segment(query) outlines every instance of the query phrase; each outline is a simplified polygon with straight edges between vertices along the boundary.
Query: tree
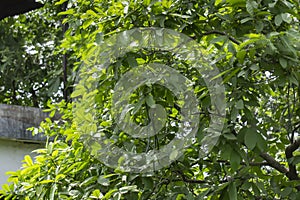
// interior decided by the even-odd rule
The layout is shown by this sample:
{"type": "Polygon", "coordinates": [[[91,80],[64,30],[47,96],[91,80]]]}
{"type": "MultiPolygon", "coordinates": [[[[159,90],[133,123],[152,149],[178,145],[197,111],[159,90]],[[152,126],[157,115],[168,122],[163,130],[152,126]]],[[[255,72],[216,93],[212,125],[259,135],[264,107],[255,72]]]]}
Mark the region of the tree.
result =
{"type": "MultiPolygon", "coordinates": [[[[299,132],[299,69],[300,65],[299,2],[295,0],[260,1],[252,0],[178,1],[93,1],[80,0],[69,2],[67,10],[58,14],[66,16],[64,23],[70,24],[60,48],[73,50],[69,55],[71,59],[79,58],[82,62],[78,62],[75,68],[92,69],[81,74],[82,79],[72,95],[80,101],[67,104],[48,105],[50,112],[60,111],[63,117],[58,121],[46,120],[36,132],[43,132],[55,140],[47,142],[45,149],[36,150],[39,154],[34,162],[27,156],[24,160],[24,168],[16,172],[10,172],[12,185],[5,185],[1,195],[8,199],[175,199],[298,199],[300,194],[299,169],[299,155],[297,151],[300,145],[299,132]],[[111,141],[118,147],[136,153],[158,149],[168,144],[175,138],[181,120],[182,106],[179,99],[167,87],[152,83],[140,86],[133,91],[128,101],[130,106],[126,113],[131,113],[131,120],[137,124],[147,126],[151,115],[158,118],[164,117],[159,107],[156,111],[161,114],[152,114],[150,108],[159,103],[165,108],[167,118],[163,129],[156,135],[146,138],[136,138],[122,130],[116,130],[118,120],[111,116],[120,110],[114,108],[114,98],[111,92],[127,73],[141,65],[154,62],[168,65],[189,79],[198,102],[199,128],[192,144],[184,150],[184,155],[167,166],[150,175],[124,171],[120,168],[112,168],[105,165],[105,161],[97,158],[97,151],[103,147],[89,147],[86,143],[90,138],[81,132],[95,129],[111,141]],[[122,31],[130,30],[136,27],[158,27],[179,32],[196,41],[220,72],[210,80],[221,78],[226,92],[226,116],[222,133],[209,153],[201,157],[201,142],[205,137],[214,106],[204,75],[199,73],[187,62],[173,52],[152,48],[127,52],[121,57],[112,57],[108,68],[96,76],[92,66],[96,64],[93,60],[106,53],[106,49],[97,50],[98,44],[117,45],[106,41],[122,31]],[[94,89],[88,85],[97,83],[94,89]]],[[[178,154],[175,150],[170,153],[170,158],[178,154]]],[[[55,5],[64,4],[66,0],[60,0],[55,5]]],[[[107,159],[112,155],[108,152],[107,159]]],[[[119,160],[121,164],[127,161],[119,160]]]]}
{"type": "MultiPolygon", "coordinates": [[[[23,105],[39,107],[45,107],[48,99],[57,102],[62,99],[63,89],[72,84],[71,69],[69,72],[69,78],[68,85],[64,86],[63,81],[64,83],[62,56],[64,52],[59,47],[63,34],[61,23],[62,17],[56,15],[62,10],[61,6],[54,6],[52,1],[46,1],[44,7],[34,11],[18,16],[5,18],[0,21],[0,79],[1,89],[0,102],[8,104],[23,105]]],[[[69,65],[71,66],[73,61],[70,58],[69,65]]],[[[36,5],[40,5],[38,2],[36,5]]]]}

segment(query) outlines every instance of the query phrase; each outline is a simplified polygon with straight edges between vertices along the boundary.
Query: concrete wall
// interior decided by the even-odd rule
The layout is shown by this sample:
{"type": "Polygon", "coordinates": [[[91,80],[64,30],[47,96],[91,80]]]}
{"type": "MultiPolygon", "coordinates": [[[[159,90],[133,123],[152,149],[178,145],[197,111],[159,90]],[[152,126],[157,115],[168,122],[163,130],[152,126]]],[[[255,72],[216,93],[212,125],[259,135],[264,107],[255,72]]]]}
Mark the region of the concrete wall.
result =
{"type": "Polygon", "coordinates": [[[35,149],[43,147],[43,143],[45,138],[43,135],[39,135],[33,136],[31,132],[26,129],[32,127],[38,127],[41,121],[45,119],[48,115],[45,113],[43,113],[41,109],[21,106],[9,105],[0,104],[0,169],[0,188],[3,183],[6,183],[8,176],[4,174],[8,171],[15,171],[22,166],[22,161],[25,155],[30,154],[33,158],[35,155],[31,153],[35,149]]]}
{"type": "Polygon", "coordinates": [[[0,168],[0,189],[2,185],[2,184],[6,183],[8,177],[10,177],[5,173],[8,171],[15,171],[19,169],[22,165],[22,159],[23,161],[25,155],[29,155],[33,157],[36,155],[30,152],[38,148],[42,148],[42,144],[38,144],[26,143],[17,141],[7,140],[0,140],[0,159],[1,163],[0,168]]]}
{"type": "Polygon", "coordinates": [[[10,105],[0,104],[0,138],[4,138],[13,140],[28,141],[42,141],[45,139],[40,135],[32,136],[31,132],[26,129],[32,126],[37,127],[43,119],[45,119],[48,115],[38,108],[10,105]]]}

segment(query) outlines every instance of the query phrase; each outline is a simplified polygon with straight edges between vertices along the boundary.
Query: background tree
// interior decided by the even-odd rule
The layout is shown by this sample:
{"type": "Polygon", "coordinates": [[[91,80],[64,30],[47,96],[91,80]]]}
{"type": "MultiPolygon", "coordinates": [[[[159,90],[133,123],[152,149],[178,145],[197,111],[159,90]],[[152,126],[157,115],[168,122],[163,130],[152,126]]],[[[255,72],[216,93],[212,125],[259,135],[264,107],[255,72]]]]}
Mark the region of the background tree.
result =
{"type": "MultiPolygon", "coordinates": [[[[116,33],[136,27],[164,27],[186,34],[195,40],[215,58],[215,64],[221,73],[226,90],[227,112],[225,126],[217,144],[209,155],[199,159],[199,142],[203,137],[203,130],[199,129],[195,143],[186,150],[185,155],[170,166],[158,171],[153,176],[144,176],[140,174],[126,173],[107,167],[90,154],[83,143],[72,119],[72,104],[48,105],[51,112],[60,111],[63,115],[59,121],[46,120],[37,131],[45,133],[49,136],[55,137],[54,141],[48,143],[44,149],[36,150],[39,154],[34,163],[27,155],[24,161],[24,168],[16,172],[10,172],[12,185],[4,185],[2,193],[6,199],[191,199],[300,199],[299,164],[299,103],[299,69],[300,65],[299,0],[247,0],[185,1],[96,1],[78,0],[68,2],[68,9],[58,14],[66,16],[64,23],[70,24],[60,47],[63,51],[72,48],[70,59],[85,61],[93,55],[96,43],[116,33]]],[[[200,75],[182,61],[176,60],[170,52],[161,52],[152,48],[129,53],[115,62],[101,77],[96,97],[99,123],[107,135],[114,139],[119,147],[138,152],[144,151],[147,146],[154,149],[164,145],[174,138],[171,122],[178,120],[180,111],[171,92],[161,86],[155,85],[141,87],[133,94],[131,103],[136,111],[132,118],[139,124],[148,124],[147,108],[154,102],[159,103],[169,111],[166,126],[159,135],[146,140],[138,140],[123,132],[119,132],[116,138],[113,129],[116,121],[108,117],[111,106],[111,96],[107,94],[126,71],[140,64],[155,61],[168,64],[193,81],[196,94],[200,103],[200,124],[204,126],[209,122],[210,102],[208,91],[200,75]],[[145,101],[151,96],[151,101],[145,101]]],[[[77,91],[73,96],[88,95],[90,90],[77,91]]],[[[61,0],[54,4],[58,6],[67,1],[61,0]]],[[[83,63],[77,62],[74,71],[83,63]]]]}
{"type": "MultiPolygon", "coordinates": [[[[64,86],[63,81],[63,51],[59,47],[63,35],[61,23],[62,17],[56,14],[62,10],[62,6],[54,6],[52,1],[46,1],[44,7],[32,12],[17,16],[5,18],[0,21],[0,81],[1,89],[0,102],[8,104],[25,105],[39,107],[44,107],[49,99],[56,102],[62,100],[64,86]]],[[[73,63],[70,59],[70,65],[73,63]]]]}

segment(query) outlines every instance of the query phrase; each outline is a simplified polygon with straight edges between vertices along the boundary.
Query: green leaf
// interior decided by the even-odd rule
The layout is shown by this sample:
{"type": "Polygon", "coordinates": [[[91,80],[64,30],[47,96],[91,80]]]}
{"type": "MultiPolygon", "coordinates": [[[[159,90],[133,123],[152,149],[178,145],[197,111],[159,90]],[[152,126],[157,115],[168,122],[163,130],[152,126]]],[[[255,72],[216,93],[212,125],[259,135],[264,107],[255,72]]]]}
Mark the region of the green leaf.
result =
{"type": "Polygon", "coordinates": [[[244,61],[245,56],[246,54],[246,50],[242,50],[238,51],[236,56],[238,61],[238,62],[242,64],[244,61]]]}
{"type": "Polygon", "coordinates": [[[213,38],[210,42],[212,44],[220,42],[224,42],[229,38],[226,36],[221,36],[213,38]]]}
{"type": "Polygon", "coordinates": [[[85,29],[87,28],[95,21],[93,19],[89,19],[85,21],[82,26],[84,30],[85,29]]]}
{"type": "Polygon", "coordinates": [[[245,5],[246,1],[247,0],[226,0],[226,2],[230,3],[232,5],[237,6],[241,6],[245,5]]]}
{"type": "Polygon", "coordinates": [[[271,3],[268,4],[268,5],[270,8],[274,8],[278,1],[276,0],[275,2],[271,3]]]}
{"type": "Polygon", "coordinates": [[[235,182],[233,182],[229,185],[228,189],[229,199],[232,200],[237,200],[237,190],[235,182]]]}
{"type": "Polygon", "coordinates": [[[99,177],[97,181],[98,183],[104,186],[109,186],[110,184],[110,183],[109,179],[104,176],[105,175],[103,175],[99,177]]]}
{"type": "MultiPolygon", "coordinates": [[[[113,199],[165,199],[182,200],[203,199],[240,200],[258,197],[298,200],[296,187],[300,181],[291,181],[283,174],[270,167],[262,168],[248,164],[252,162],[262,162],[259,151],[280,157],[284,154],[289,141],[280,129],[287,126],[287,118],[297,126],[300,110],[297,100],[299,88],[300,74],[299,70],[300,50],[299,18],[300,8],[298,0],[226,0],[204,1],[99,1],[80,0],[68,3],[68,10],[63,13],[61,7],[67,0],[55,0],[45,2],[44,7],[23,15],[2,19],[0,25],[0,103],[46,107],[53,118],[45,119],[36,130],[50,137],[44,149],[36,150],[39,156],[31,160],[24,158],[23,169],[10,174],[9,181],[11,185],[3,186],[0,192],[0,199],[113,199]],[[146,85],[137,87],[127,98],[120,97],[117,104],[129,99],[129,104],[113,112],[112,102],[120,77],[139,65],[153,62],[164,63],[191,81],[186,82],[199,101],[185,106],[184,97],[172,90],[185,88],[178,83],[177,76],[164,77],[155,84],[146,80],[146,85]],[[156,153],[162,152],[162,159],[175,160],[179,157],[179,151],[167,147],[178,139],[186,146],[178,131],[185,127],[185,122],[197,136],[177,162],[159,169],[164,160],[159,161],[156,153]],[[134,123],[132,127],[151,125],[154,130],[164,122],[163,127],[156,136],[136,139],[118,125],[119,117],[114,115],[123,114],[134,123]],[[63,98],[63,72],[61,56],[65,54],[68,60],[67,83],[71,93],[74,84],[78,83],[81,87],[76,87],[72,96],[79,100],[57,105],[63,98]],[[133,164],[133,169],[143,162],[144,153],[152,156],[145,171],[154,169],[159,177],[146,174],[121,172],[124,165],[133,164]],[[209,114],[225,102],[216,96],[223,90],[218,81],[226,88],[227,111],[225,120],[218,118],[225,113],[209,114]],[[171,177],[179,169],[188,180],[204,180],[214,184],[186,184],[171,177]],[[170,88],[160,85],[165,78],[174,81],[170,88]],[[61,22],[70,26],[62,37],[61,22]],[[207,147],[212,153],[202,156],[200,150],[207,147]],[[151,31],[165,26],[171,30],[151,31]],[[106,161],[114,166],[120,166],[115,169],[105,165],[106,161]],[[291,115],[286,110],[290,99],[291,115]],[[220,131],[223,126],[222,136],[218,140],[220,131]],[[101,154],[106,159],[96,159],[101,154]],[[116,152],[117,148],[128,153],[116,152]],[[156,160],[158,165],[149,165],[156,160]],[[112,152],[105,151],[107,145],[112,152]],[[213,121],[218,127],[210,126],[213,121]],[[289,82],[292,88],[287,92],[289,82]],[[205,145],[200,149],[202,140],[205,145]],[[117,41],[112,38],[119,35],[117,41]]],[[[293,158],[281,163],[299,165],[300,160],[295,150],[293,158]]]]}
{"type": "Polygon", "coordinates": [[[172,151],[169,157],[170,160],[172,161],[176,160],[176,159],[178,155],[178,151],[177,150],[173,150],[175,151],[172,151]]]}
{"type": "Polygon", "coordinates": [[[231,42],[229,42],[227,47],[229,52],[233,53],[231,54],[236,54],[236,50],[235,45],[231,42]]]}
{"type": "Polygon", "coordinates": [[[87,14],[95,17],[99,17],[99,15],[92,10],[87,10],[86,12],[87,14]]]}
{"type": "Polygon", "coordinates": [[[111,198],[112,196],[112,195],[116,194],[118,191],[118,189],[110,189],[105,195],[103,199],[113,199],[111,198]]]}
{"type": "Polygon", "coordinates": [[[152,179],[149,177],[144,177],[143,176],[142,181],[146,189],[147,188],[148,189],[153,188],[154,183],[152,179]]]}
{"type": "MultiPolygon", "coordinates": [[[[2,187],[3,190],[7,192],[11,191],[10,190],[10,188],[8,184],[3,184],[2,187]]],[[[1,194],[1,193],[0,192],[0,194],[1,194]]]]}
{"type": "Polygon", "coordinates": [[[215,0],[214,6],[215,5],[216,6],[220,4],[220,2],[221,4],[223,0],[215,0]]]}
{"type": "Polygon", "coordinates": [[[41,184],[45,184],[54,182],[54,180],[43,180],[39,183],[41,184]]]}
{"type": "Polygon", "coordinates": [[[293,188],[291,187],[287,187],[282,190],[284,191],[281,191],[281,195],[283,198],[287,197],[293,192],[293,188]]]}
{"type": "Polygon", "coordinates": [[[236,140],[237,139],[235,135],[231,133],[227,133],[223,134],[224,137],[229,140],[236,140]]]}
{"type": "Polygon", "coordinates": [[[133,185],[129,186],[125,186],[120,188],[119,190],[121,194],[128,193],[129,191],[138,192],[137,187],[136,185],[133,185]]]}
{"type": "Polygon", "coordinates": [[[247,0],[246,3],[246,9],[248,13],[252,16],[254,15],[254,8],[252,4],[253,1],[251,0],[247,0]]]}
{"type": "Polygon", "coordinates": [[[228,182],[225,182],[225,183],[218,185],[217,188],[216,192],[219,192],[223,190],[227,187],[230,186],[228,185],[232,183],[228,182]]]}
{"type": "Polygon", "coordinates": [[[232,108],[230,119],[233,121],[235,121],[238,115],[238,111],[235,106],[234,108],[233,106],[233,110],[232,108]]]}
{"type": "Polygon", "coordinates": [[[69,0],[61,0],[57,2],[53,5],[60,5],[68,1],[69,0]]]}
{"type": "Polygon", "coordinates": [[[299,80],[297,78],[297,76],[296,78],[293,74],[290,76],[289,77],[290,82],[297,86],[299,86],[299,80]]]}
{"type": "Polygon", "coordinates": [[[130,67],[134,68],[132,67],[137,67],[138,65],[138,64],[134,56],[130,55],[128,55],[126,59],[130,66],[130,67]]]}
{"type": "Polygon", "coordinates": [[[185,19],[191,18],[191,16],[189,15],[184,15],[176,13],[169,13],[169,15],[176,17],[182,18],[185,19]]]}
{"type": "Polygon", "coordinates": [[[237,170],[238,169],[240,164],[241,158],[238,152],[237,152],[233,150],[232,152],[231,150],[230,160],[230,164],[233,170],[237,170]]]}
{"type": "Polygon", "coordinates": [[[254,130],[250,129],[247,129],[246,134],[245,132],[244,142],[247,147],[251,150],[253,150],[255,148],[257,141],[257,134],[254,130]]]}
{"type": "Polygon", "coordinates": [[[224,80],[223,78],[223,83],[228,83],[226,82],[230,81],[230,79],[236,75],[241,69],[242,68],[235,68],[229,75],[225,76],[224,80]]]}
{"type": "Polygon", "coordinates": [[[296,165],[300,163],[300,156],[294,156],[292,162],[292,164],[296,165]]]}
{"type": "Polygon", "coordinates": [[[266,151],[268,147],[267,142],[260,134],[256,134],[257,136],[257,143],[256,145],[261,152],[265,152],[266,151]]]}
{"type": "Polygon", "coordinates": [[[259,70],[259,66],[255,64],[251,65],[250,69],[254,71],[255,71],[259,70]]]}
{"type": "Polygon", "coordinates": [[[243,24],[249,21],[252,21],[254,19],[252,17],[248,17],[246,18],[245,18],[241,20],[241,24],[243,24]]]}
{"type": "Polygon", "coordinates": [[[93,191],[92,196],[94,198],[98,198],[99,199],[103,197],[103,194],[99,191],[101,190],[97,189],[93,191]]]}
{"type": "Polygon", "coordinates": [[[75,13],[74,9],[69,9],[69,10],[62,12],[58,13],[58,16],[65,15],[73,15],[75,13]]]}
{"type": "Polygon", "coordinates": [[[258,21],[255,27],[256,28],[256,32],[260,33],[261,32],[263,31],[264,27],[264,23],[262,21],[258,21]]]}
{"type": "Polygon", "coordinates": [[[64,173],[68,173],[73,170],[77,168],[76,167],[82,164],[82,162],[77,162],[73,163],[70,167],[69,166],[65,172],[64,170],[64,173]]]}
{"type": "MultiPolygon", "coordinates": [[[[229,69],[224,71],[220,73],[217,74],[219,75],[217,75],[210,79],[213,80],[218,79],[219,78],[233,70],[234,68],[229,68],[229,69]]],[[[235,71],[236,70],[234,70],[234,71],[235,71]]]]}
{"type": "Polygon", "coordinates": [[[236,108],[239,109],[243,109],[244,107],[244,103],[242,99],[241,99],[237,102],[236,103],[236,108]]]}
{"type": "Polygon", "coordinates": [[[289,24],[291,23],[293,18],[292,18],[291,14],[287,13],[282,13],[281,16],[282,20],[289,24]]]}
{"type": "Polygon", "coordinates": [[[149,107],[154,108],[155,102],[155,101],[152,95],[147,95],[146,98],[146,103],[149,107]]]}
{"type": "Polygon", "coordinates": [[[28,166],[32,166],[33,164],[33,162],[30,156],[29,155],[25,155],[24,159],[25,161],[28,166]]]}
{"type": "Polygon", "coordinates": [[[142,106],[145,102],[145,99],[143,99],[139,101],[133,105],[134,107],[135,108],[131,111],[132,115],[134,115],[140,110],[142,106]]]}
{"type": "Polygon", "coordinates": [[[232,150],[233,151],[234,151],[231,146],[227,143],[221,147],[221,158],[225,160],[230,160],[232,150]]]}
{"type": "Polygon", "coordinates": [[[55,200],[55,193],[57,189],[57,187],[56,183],[54,183],[51,188],[50,191],[49,199],[51,200],[55,200]]]}
{"type": "Polygon", "coordinates": [[[96,176],[93,176],[89,177],[83,181],[80,185],[80,187],[82,187],[86,185],[88,185],[92,183],[96,183],[94,182],[97,181],[97,177],[96,176]]]}
{"type": "Polygon", "coordinates": [[[284,68],[288,67],[287,66],[287,60],[283,58],[279,58],[280,65],[284,68]]]}
{"type": "Polygon", "coordinates": [[[281,14],[279,14],[275,16],[275,24],[276,26],[280,26],[282,22],[282,18],[281,14]]]}

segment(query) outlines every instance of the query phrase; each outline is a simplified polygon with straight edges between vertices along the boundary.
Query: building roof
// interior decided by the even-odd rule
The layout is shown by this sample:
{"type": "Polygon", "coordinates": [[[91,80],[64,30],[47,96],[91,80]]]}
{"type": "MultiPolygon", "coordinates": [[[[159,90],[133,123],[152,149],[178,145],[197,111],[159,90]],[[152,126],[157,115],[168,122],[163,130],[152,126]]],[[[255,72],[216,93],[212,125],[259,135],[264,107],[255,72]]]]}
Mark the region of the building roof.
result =
{"type": "Polygon", "coordinates": [[[43,4],[36,2],[34,1],[36,0],[0,0],[0,20],[6,18],[4,17],[12,16],[25,13],[35,9],[41,8],[43,5],[43,4]]]}

